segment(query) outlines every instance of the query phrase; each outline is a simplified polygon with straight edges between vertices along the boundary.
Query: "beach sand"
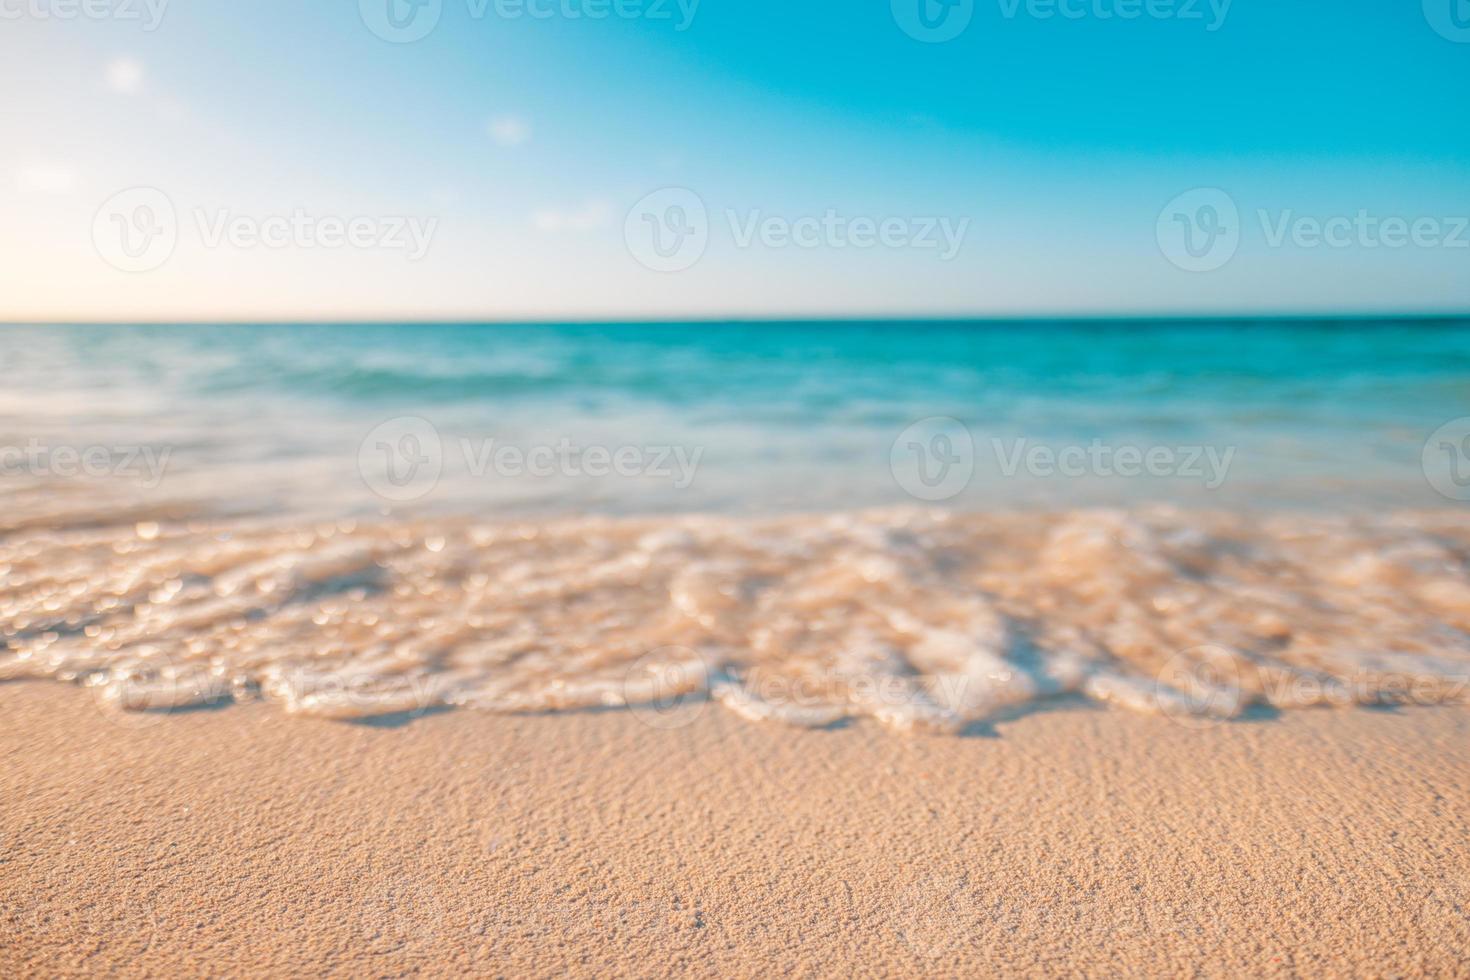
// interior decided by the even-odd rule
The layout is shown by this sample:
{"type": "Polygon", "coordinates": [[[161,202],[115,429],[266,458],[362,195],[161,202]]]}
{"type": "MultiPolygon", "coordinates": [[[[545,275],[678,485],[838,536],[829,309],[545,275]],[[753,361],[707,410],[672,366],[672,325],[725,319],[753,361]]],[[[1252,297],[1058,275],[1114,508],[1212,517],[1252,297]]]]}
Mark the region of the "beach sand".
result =
{"type": "Polygon", "coordinates": [[[260,704],[142,716],[110,714],[84,689],[44,681],[0,684],[0,975],[324,973],[387,976],[414,972],[516,975],[819,975],[1036,973],[1251,975],[1467,975],[1470,964],[1470,708],[1303,710],[1193,730],[1171,721],[1061,701],[971,737],[901,737],[867,721],[819,732],[749,722],[698,704],[654,719],[626,710],[529,717],[446,711],[387,726],[294,717],[260,704]]]}

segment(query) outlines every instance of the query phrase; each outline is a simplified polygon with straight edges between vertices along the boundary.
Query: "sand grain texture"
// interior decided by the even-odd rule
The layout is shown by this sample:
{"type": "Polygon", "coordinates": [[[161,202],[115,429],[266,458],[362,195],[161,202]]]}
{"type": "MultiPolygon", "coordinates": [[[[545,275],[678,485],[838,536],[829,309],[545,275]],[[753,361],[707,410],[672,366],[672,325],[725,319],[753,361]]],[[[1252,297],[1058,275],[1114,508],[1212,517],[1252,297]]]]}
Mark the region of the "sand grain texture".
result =
{"type": "Polygon", "coordinates": [[[821,732],[746,723],[719,711],[689,709],[688,725],[657,730],[627,710],[529,718],[442,712],[393,728],[289,717],[260,704],[119,721],[79,688],[30,681],[0,686],[0,975],[322,973],[387,976],[414,973],[661,975],[675,973],[815,976],[1018,972],[1237,975],[1467,975],[1470,966],[1470,709],[1303,711],[1194,731],[1162,719],[1061,704],[996,726],[993,737],[897,737],[868,722],[821,732]]]}

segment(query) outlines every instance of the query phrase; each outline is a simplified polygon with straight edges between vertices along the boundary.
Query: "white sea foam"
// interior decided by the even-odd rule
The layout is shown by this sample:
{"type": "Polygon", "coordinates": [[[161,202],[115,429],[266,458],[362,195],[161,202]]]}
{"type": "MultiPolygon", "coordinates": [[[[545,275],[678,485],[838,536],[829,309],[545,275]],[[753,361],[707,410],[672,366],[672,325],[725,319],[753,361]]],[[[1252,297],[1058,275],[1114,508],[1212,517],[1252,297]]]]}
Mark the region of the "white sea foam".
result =
{"type": "Polygon", "coordinates": [[[1410,513],[1373,517],[1203,514],[1166,510],[966,515],[901,509],[785,518],[566,519],[496,524],[467,521],[292,524],[172,520],[166,513],[120,526],[99,513],[45,528],[18,516],[0,536],[0,678],[54,678],[92,685],[106,705],[156,712],[225,700],[264,699],[306,716],[353,718],[447,706],[501,712],[554,711],[710,700],[747,719],[815,727],[864,716],[898,731],[949,733],[1050,698],[1073,695],[1134,710],[1205,719],[1234,717],[1256,704],[1276,706],[1470,700],[1470,526],[1454,513],[1410,513]]]}

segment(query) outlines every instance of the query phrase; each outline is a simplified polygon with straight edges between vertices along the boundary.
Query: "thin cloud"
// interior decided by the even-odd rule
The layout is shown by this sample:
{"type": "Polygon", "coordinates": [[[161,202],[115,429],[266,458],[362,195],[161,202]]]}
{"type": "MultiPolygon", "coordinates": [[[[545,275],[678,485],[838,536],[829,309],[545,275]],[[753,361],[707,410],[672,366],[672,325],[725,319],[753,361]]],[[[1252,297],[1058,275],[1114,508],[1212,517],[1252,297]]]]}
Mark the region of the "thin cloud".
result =
{"type": "Polygon", "coordinates": [[[514,116],[502,116],[491,120],[488,125],[488,130],[492,138],[498,145],[506,147],[514,147],[522,145],[529,141],[531,137],[531,131],[529,123],[522,118],[514,116]]]}
{"type": "Polygon", "coordinates": [[[532,223],[537,231],[548,234],[571,232],[588,232],[609,226],[613,208],[605,201],[590,201],[579,208],[565,209],[548,208],[535,211],[532,216],[532,223]]]}

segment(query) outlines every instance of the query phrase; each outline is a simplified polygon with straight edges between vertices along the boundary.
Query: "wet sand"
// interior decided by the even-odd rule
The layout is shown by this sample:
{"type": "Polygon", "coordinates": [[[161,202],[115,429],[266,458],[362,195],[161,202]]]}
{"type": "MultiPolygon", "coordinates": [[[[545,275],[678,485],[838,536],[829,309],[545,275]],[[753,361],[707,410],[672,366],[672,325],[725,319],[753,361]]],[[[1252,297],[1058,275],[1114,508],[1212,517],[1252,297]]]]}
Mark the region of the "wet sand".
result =
{"type": "Polygon", "coordinates": [[[383,976],[417,973],[664,975],[683,972],[792,976],[1017,972],[1236,975],[1466,975],[1470,962],[1470,708],[1305,710],[1193,729],[1170,720],[1058,702],[967,737],[899,737],[868,720],[817,732],[748,722],[705,704],[654,720],[626,710],[523,717],[443,711],[393,726],[292,717],[261,703],[147,716],[111,714],[80,687],[31,681],[0,684],[0,975],[322,973],[383,976]]]}

